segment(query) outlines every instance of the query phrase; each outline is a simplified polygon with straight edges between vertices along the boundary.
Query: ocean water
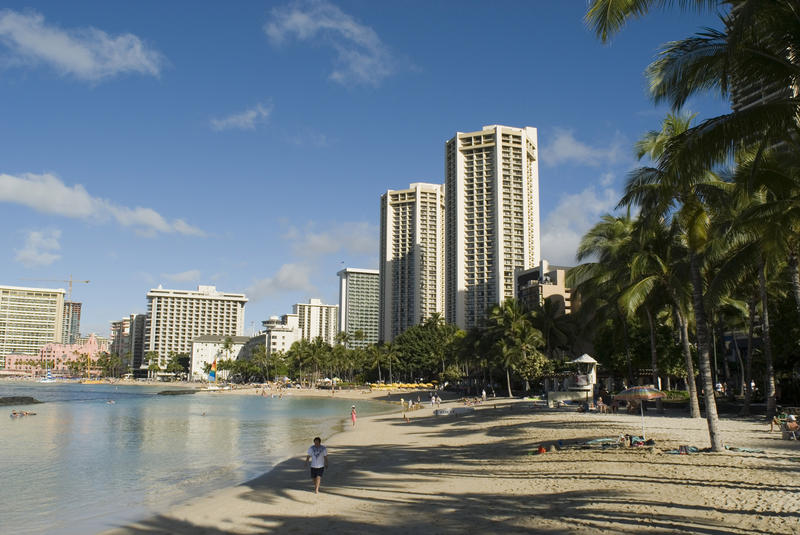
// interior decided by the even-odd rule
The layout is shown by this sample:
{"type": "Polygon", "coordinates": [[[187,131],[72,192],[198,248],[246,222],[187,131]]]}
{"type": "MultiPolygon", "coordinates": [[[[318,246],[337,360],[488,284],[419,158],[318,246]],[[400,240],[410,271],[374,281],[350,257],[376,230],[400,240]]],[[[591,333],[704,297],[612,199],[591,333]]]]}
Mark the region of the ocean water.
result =
{"type": "MultiPolygon", "coordinates": [[[[334,398],[264,397],[256,395],[229,395],[210,392],[176,396],[160,396],[156,393],[170,388],[166,385],[158,387],[0,382],[0,396],[31,396],[46,403],[15,407],[0,407],[0,534],[92,534],[165,509],[175,504],[222,487],[237,485],[265,472],[288,455],[303,455],[314,436],[330,436],[348,420],[352,401],[334,398]],[[11,409],[36,411],[37,415],[10,419],[11,409]]],[[[387,406],[378,402],[356,402],[360,416],[387,411],[387,406]]]]}

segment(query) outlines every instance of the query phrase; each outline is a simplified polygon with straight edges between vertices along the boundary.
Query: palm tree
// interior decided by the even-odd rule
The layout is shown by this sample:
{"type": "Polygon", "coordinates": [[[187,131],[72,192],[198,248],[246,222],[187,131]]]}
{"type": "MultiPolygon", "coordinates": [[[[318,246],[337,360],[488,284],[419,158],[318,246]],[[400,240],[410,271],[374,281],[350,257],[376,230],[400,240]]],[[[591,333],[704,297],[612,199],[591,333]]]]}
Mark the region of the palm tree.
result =
{"type": "Polygon", "coordinates": [[[392,370],[394,364],[398,363],[398,353],[396,347],[391,343],[385,343],[379,347],[384,356],[385,360],[387,364],[389,376],[389,384],[393,383],[394,379],[392,370]]]}
{"type": "Polygon", "coordinates": [[[778,217],[769,209],[766,216],[762,208],[771,196],[766,188],[760,188],[756,191],[750,191],[754,176],[758,176],[761,170],[747,159],[736,171],[734,176],[737,186],[738,202],[728,204],[737,208],[728,214],[720,231],[724,237],[724,257],[719,270],[709,290],[712,295],[732,290],[742,283],[754,278],[758,279],[758,294],[761,305],[762,349],[765,360],[767,384],[767,418],[772,418],[776,410],[776,388],[770,327],[769,302],[767,279],[769,268],[778,266],[785,257],[787,243],[796,238],[792,228],[792,221],[778,217]]]}
{"type": "MultiPolygon", "coordinates": [[[[673,3],[662,0],[593,0],[585,16],[586,23],[597,35],[603,42],[607,42],[612,35],[620,31],[627,21],[631,18],[640,18],[655,8],[670,6],[673,3]]],[[[693,7],[697,9],[713,9],[721,4],[721,0],[683,0],[678,2],[681,8],[686,9],[693,7]]]]}
{"type": "MultiPolygon", "coordinates": [[[[723,451],[724,447],[719,430],[710,357],[711,353],[711,341],[704,298],[705,282],[703,275],[704,256],[711,240],[709,229],[714,201],[718,202],[731,187],[709,171],[697,174],[680,173],[675,167],[660,168],[642,167],[631,172],[620,206],[638,205],[642,209],[641,218],[652,221],[660,221],[670,216],[685,237],[688,250],[689,276],[692,287],[692,302],[695,318],[698,347],[698,360],[705,396],[705,405],[712,451],[723,451]]],[[[654,147],[659,146],[653,140],[659,138],[663,140],[660,146],[668,148],[674,138],[686,132],[692,119],[690,115],[669,114],[663,122],[661,132],[651,133],[650,139],[654,147]]],[[[653,156],[661,159],[664,155],[653,152],[653,156]]]]}
{"type": "Polygon", "coordinates": [[[366,360],[370,367],[377,368],[378,374],[378,382],[382,383],[381,364],[384,358],[384,354],[381,350],[379,346],[373,344],[368,346],[365,350],[366,360]]]}
{"type": "Polygon", "coordinates": [[[506,371],[508,393],[509,397],[513,397],[511,386],[510,372],[522,366],[529,357],[538,353],[538,348],[545,344],[541,332],[533,326],[531,315],[517,299],[507,299],[501,304],[495,305],[490,312],[488,333],[494,341],[493,346],[497,352],[500,364],[506,371]]]}
{"type": "Polygon", "coordinates": [[[621,327],[625,348],[628,384],[633,384],[634,377],[627,316],[619,303],[619,298],[629,277],[629,253],[632,246],[634,222],[629,212],[622,216],[612,216],[608,214],[601,217],[601,221],[593,226],[581,240],[576,255],[578,261],[590,259],[595,261],[581,264],[570,270],[567,276],[568,284],[572,285],[582,304],[579,313],[583,314],[590,310],[594,318],[603,317],[613,317],[619,320],[616,324],[621,327]]]}
{"type": "Polygon", "coordinates": [[[553,354],[556,348],[564,346],[570,342],[574,337],[574,323],[569,315],[565,313],[564,308],[552,299],[545,299],[542,304],[536,307],[532,311],[534,326],[541,331],[544,338],[545,346],[545,352],[549,358],[553,359],[553,354]]]}

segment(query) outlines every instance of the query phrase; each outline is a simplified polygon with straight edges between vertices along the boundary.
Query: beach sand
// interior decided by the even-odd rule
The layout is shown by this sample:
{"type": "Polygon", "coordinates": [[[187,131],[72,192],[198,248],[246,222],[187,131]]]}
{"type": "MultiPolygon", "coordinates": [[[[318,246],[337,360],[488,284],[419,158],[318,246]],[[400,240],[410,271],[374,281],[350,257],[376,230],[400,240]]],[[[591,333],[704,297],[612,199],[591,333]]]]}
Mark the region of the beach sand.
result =
{"type": "MultiPolygon", "coordinates": [[[[190,534],[255,533],[540,533],[703,533],[707,534],[800,533],[800,442],[781,440],[778,431],[770,434],[762,419],[722,419],[725,443],[732,446],[763,449],[763,453],[724,452],[677,455],[661,452],[683,444],[708,447],[706,422],[673,415],[657,415],[653,409],[646,415],[647,436],[656,440],[657,448],[579,449],[578,442],[625,433],[640,434],[639,415],[584,414],[531,407],[530,402],[489,401],[471,413],[455,416],[434,416],[430,407],[409,413],[412,422],[406,423],[399,412],[359,419],[357,424],[323,442],[329,447],[329,463],[319,496],[314,494],[302,451],[268,473],[245,484],[215,492],[138,523],[109,530],[106,535],[167,533],[190,534]],[[564,449],[534,455],[540,445],[555,446],[560,439],[564,449]]],[[[453,400],[442,407],[462,406],[453,400]]]]}

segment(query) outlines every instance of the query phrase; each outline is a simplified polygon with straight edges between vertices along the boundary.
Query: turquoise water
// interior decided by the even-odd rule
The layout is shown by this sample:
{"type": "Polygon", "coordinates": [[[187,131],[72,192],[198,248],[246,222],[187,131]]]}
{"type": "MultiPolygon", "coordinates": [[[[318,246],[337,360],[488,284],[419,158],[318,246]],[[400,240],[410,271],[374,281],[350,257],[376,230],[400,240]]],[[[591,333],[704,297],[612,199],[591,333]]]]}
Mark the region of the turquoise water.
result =
{"type": "MultiPolygon", "coordinates": [[[[303,455],[313,436],[330,436],[349,418],[351,400],[286,397],[282,399],[249,395],[230,395],[207,392],[177,396],[159,396],[155,394],[170,387],[22,383],[0,383],[0,396],[33,396],[46,404],[0,408],[0,533],[94,533],[133,520],[218,488],[244,482],[268,470],[286,456],[303,455]],[[37,416],[9,418],[12,408],[35,411],[37,416]]],[[[386,411],[381,403],[357,402],[360,416],[386,411]]]]}

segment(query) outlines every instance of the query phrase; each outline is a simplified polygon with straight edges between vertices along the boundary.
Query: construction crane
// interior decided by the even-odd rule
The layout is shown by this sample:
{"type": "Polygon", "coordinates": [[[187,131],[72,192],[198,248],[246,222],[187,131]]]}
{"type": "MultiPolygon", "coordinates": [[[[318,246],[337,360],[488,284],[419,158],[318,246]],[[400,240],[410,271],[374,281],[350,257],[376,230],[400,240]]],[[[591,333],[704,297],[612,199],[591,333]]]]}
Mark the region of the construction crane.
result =
{"type": "Polygon", "coordinates": [[[35,279],[23,278],[18,280],[32,281],[41,282],[64,282],[68,283],[68,292],[67,301],[72,302],[72,291],[73,283],[83,283],[88,284],[91,282],[88,280],[73,280],[71,273],[69,279],[65,280],[61,279],[35,279]]]}

